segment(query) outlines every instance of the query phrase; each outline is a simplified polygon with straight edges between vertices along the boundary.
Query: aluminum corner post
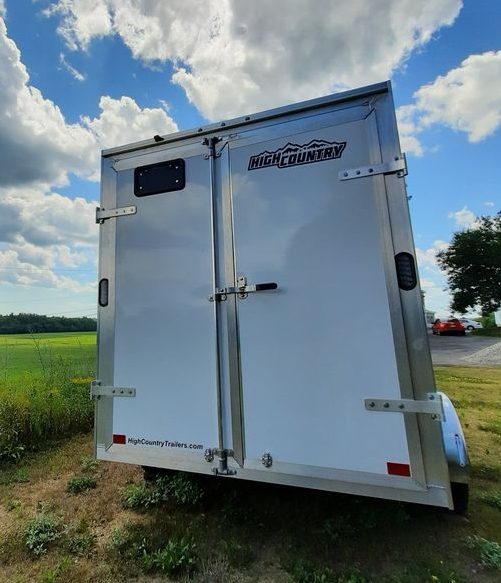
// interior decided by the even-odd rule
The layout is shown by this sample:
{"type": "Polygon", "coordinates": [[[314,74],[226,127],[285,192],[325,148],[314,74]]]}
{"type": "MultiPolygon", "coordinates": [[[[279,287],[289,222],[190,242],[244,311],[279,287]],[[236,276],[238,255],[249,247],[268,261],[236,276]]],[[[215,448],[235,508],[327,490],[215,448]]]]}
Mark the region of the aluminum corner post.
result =
{"type": "MultiPolygon", "coordinates": [[[[109,299],[108,305],[104,307],[98,305],[97,358],[97,377],[103,385],[112,386],[114,382],[114,349],[116,292],[115,285],[116,226],[116,219],[103,221],[99,226],[99,281],[105,278],[109,281],[108,287],[109,299]]],[[[94,444],[96,454],[98,449],[108,449],[112,443],[113,421],[113,396],[103,396],[95,400],[95,411],[94,444]]],[[[116,173],[112,167],[112,159],[103,157],[101,171],[101,206],[113,210],[116,206],[116,173]]]]}
{"type": "MultiPolygon", "coordinates": [[[[240,468],[244,466],[245,453],[244,430],[244,419],[240,354],[237,294],[228,294],[225,302],[226,316],[226,329],[228,352],[228,361],[229,393],[233,458],[240,468]]],[[[226,283],[232,286],[237,286],[237,275],[235,267],[235,248],[233,216],[231,172],[229,145],[222,150],[220,161],[221,177],[224,250],[224,270],[226,283]]]]}
{"type": "MultiPolygon", "coordinates": [[[[417,287],[409,291],[399,290],[400,302],[402,312],[408,365],[411,377],[412,394],[407,397],[417,400],[425,401],[429,399],[429,393],[437,391],[435,381],[424,316],[421,288],[418,275],[417,287]]],[[[444,449],[441,424],[426,415],[417,415],[418,437],[423,455],[423,465],[424,477],[427,484],[438,484],[442,489],[442,496],[446,506],[453,509],[449,472],[444,449]]],[[[396,174],[384,175],[385,188],[387,195],[387,205],[391,227],[391,235],[394,253],[406,252],[416,257],[409,211],[409,205],[404,180],[396,174]]],[[[391,86],[389,82],[387,95],[383,100],[375,100],[376,116],[382,160],[402,159],[391,86]]]]}

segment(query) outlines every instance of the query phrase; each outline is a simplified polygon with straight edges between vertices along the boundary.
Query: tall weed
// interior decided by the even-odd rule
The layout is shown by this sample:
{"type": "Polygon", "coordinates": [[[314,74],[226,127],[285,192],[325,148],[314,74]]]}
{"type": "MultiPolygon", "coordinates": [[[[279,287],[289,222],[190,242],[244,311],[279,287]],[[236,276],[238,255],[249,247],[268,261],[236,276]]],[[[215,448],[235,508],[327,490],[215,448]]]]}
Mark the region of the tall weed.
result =
{"type": "Polygon", "coordinates": [[[26,450],[33,450],[53,439],[89,430],[92,426],[93,412],[93,405],[89,397],[90,378],[74,377],[75,363],[59,357],[44,358],[40,351],[41,366],[41,375],[27,374],[20,379],[0,381],[0,462],[15,461],[21,457],[26,450]]]}

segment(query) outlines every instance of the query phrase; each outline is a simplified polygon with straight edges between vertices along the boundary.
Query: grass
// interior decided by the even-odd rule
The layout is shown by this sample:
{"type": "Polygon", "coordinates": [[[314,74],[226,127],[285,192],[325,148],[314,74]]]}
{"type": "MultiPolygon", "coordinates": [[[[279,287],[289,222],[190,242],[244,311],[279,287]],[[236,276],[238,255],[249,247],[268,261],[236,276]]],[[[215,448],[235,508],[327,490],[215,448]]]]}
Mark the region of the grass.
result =
{"type": "MultiPolygon", "coordinates": [[[[485,491],[490,491],[492,483],[501,481],[501,442],[499,430],[501,426],[501,368],[436,367],[436,378],[438,387],[446,393],[454,403],[461,421],[468,445],[472,463],[472,474],[479,479],[478,485],[485,491]]],[[[501,540],[501,529],[497,529],[497,535],[501,540]]]]}
{"type": "Polygon", "coordinates": [[[47,364],[56,359],[61,359],[70,364],[74,376],[87,376],[95,370],[96,346],[96,332],[91,332],[68,333],[24,334],[0,335],[0,383],[14,383],[18,381],[22,382],[28,374],[36,376],[45,374],[47,364]]]}
{"type": "MultiPolygon", "coordinates": [[[[0,386],[0,398],[14,421],[25,448],[23,455],[0,468],[0,581],[33,582],[95,581],[106,582],[162,580],[202,583],[251,583],[493,583],[499,581],[501,554],[501,443],[499,428],[501,421],[501,369],[445,367],[436,368],[437,383],[455,402],[467,437],[472,463],[471,510],[466,518],[435,508],[214,477],[169,473],[152,482],[144,482],[141,468],[124,464],[99,463],[92,459],[92,439],[89,433],[58,440],[52,447],[36,450],[36,441],[72,434],[90,426],[93,411],[88,396],[88,379],[73,377],[75,365],[52,346],[42,368],[34,358],[31,375],[13,375],[0,386]]],[[[0,422],[0,432],[11,426],[0,422]]]]}
{"type": "Polygon", "coordinates": [[[93,407],[89,397],[89,388],[95,365],[95,333],[84,333],[78,334],[63,333],[59,334],[25,335],[0,335],[0,463],[15,462],[30,449],[35,449],[55,439],[90,429],[93,419],[93,407]]]}
{"type": "Polygon", "coordinates": [[[495,327],[491,328],[485,328],[473,330],[472,333],[474,335],[492,337],[501,337],[501,327],[495,327]]]}

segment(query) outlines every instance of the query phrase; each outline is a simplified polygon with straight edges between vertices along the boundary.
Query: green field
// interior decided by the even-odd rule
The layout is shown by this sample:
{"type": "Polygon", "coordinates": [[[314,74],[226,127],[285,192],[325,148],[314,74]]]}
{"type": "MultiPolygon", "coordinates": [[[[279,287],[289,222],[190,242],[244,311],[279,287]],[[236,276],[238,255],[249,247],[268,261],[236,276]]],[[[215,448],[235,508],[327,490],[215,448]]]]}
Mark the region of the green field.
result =
{"type": "Polygon", "coordinates": [[[0,335],[0,464],[18,460],[29,451],[33,451],[56,439],[91,429],[93,417],[93,405],[89,398],[90,380],[95,377],[96,359],[96,334],[92,332],[75,333],[0,335]]]}
{"type": "Polygon", "coordinates": [[[27,375],[44,375],[50,367],[62,362],[72,368],[75,376],[92,376],[95,370],[96,346],[96,332],[69,332],[64,333],[0,335],[0,383],[14,383],[27,375]]]}

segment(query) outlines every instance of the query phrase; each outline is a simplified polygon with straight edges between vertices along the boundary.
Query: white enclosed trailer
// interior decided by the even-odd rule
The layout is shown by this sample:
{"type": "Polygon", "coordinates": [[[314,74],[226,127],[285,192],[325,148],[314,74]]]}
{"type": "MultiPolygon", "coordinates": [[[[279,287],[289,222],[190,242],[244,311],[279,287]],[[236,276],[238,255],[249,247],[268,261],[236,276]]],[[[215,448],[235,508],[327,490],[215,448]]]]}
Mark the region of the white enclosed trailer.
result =
{"type": "Polygon", "coordinates": [[[415,261],[405,185],[406,163],[400,151],[390,83],[381,84],[103,151],[101,206],[95,215],[100,225],[98,379],[91,388],[96,401],[95,448],[99,459],[428,504],[453,508],[451,482],[459,484],[460,506],[467,492],[467,456],[462,433],[450,402],[446,403],[451,414],[444,418],[444,400],[435,387],[415,261]]]}

